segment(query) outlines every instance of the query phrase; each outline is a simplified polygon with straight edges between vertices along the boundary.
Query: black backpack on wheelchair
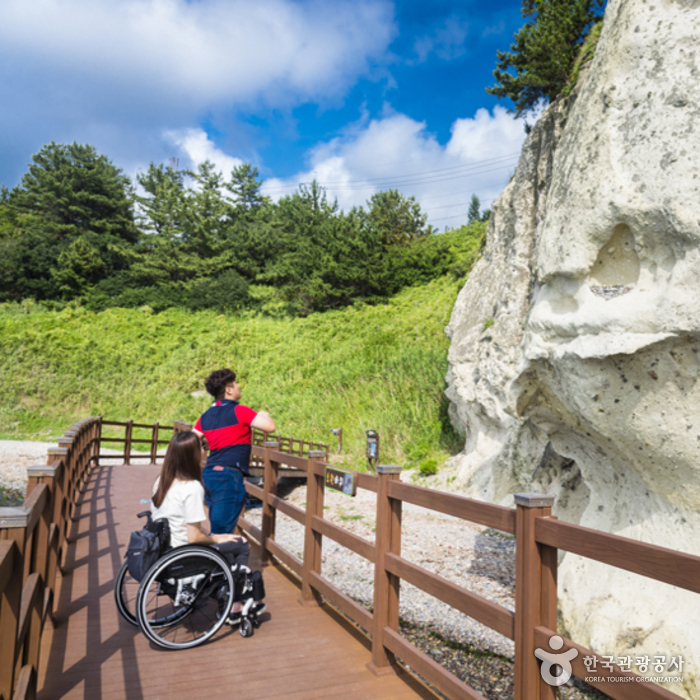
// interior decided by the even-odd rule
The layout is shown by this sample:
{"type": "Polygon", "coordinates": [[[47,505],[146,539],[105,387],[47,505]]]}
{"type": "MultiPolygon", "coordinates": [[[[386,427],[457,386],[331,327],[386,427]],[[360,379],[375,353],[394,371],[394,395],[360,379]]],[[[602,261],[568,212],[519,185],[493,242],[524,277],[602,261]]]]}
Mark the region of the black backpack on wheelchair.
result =
{"type": "Polygon", "coordinates": [[[147,523],[141,530],[132,532],[126,554],[128,572],[133,579],[140,582],[150,567],[170,549],[170,531],[168,519],[153,520],[150,511],[142,511],[137,517],[148,517],[147,523]]]}

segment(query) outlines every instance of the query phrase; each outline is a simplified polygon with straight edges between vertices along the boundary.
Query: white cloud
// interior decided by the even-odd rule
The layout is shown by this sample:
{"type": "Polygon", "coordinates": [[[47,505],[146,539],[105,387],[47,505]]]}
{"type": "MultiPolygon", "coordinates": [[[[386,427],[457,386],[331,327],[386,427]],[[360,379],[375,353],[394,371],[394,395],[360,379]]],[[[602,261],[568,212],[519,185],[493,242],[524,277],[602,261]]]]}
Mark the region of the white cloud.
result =
{"type": "Polygon", "coordinates": [[[271,105],[341,93],[360,74],[367,72],[372,60],[382,56],[396,31],[389,1],[339,0],[331,4],[315,0],[303,4],[286,0],[201,0],[194,2],[179,0],[5,0],[0,5],[0,57],[8,72],[13,65],[37,79],[64,79],[72,84],[92,83],[98,92],[108,88],[133,92],[135,88],[148,100],[162,96],[187,102],[222,102],[233,105],[262,99],[271,105]]]}
{"type": "Polygon", "coordinates": [[[179,164],[181,168],[194,168],[208,159],[227,179],[233,168],[242,165],[243,161],[238,158],[228,155],[219,149],[209,138],[204,130],[191,128],[177,131],[169,131],[165,133],[165,139],[175,147],[179,156],[183,161],[179,164]]]}
{"type": "Polygon", "coordinates": [[[416,40],[414,48],[419,63],[425,61],[431,53],[435,53],[441,60],[452,60],[465,54],[467,50],[465,42],[468,30],[468,23],[456,17],[449,17],[430,33],[416,40]]]}
{"type": "Polygon", "coordinates": [[[486,37],[490,35],[497,35],[502,34],[505,30],[505,23],[501,19],[497,24],[489,26],[483,29],[482,33],[482,37],[486,37]]]}
{"type": "Polygon", "coordinates": [[[401,114],[387,114],[384,118],[352,127],[344,136],[316,147],[309,154],[310,169],[284,180],[274,179],[265,181],[263,191],[274,198],[291,193],[299,183],[315,179],[326,188],[330,199],[337,197],[340,208],[347,210],[353,206],[364,205],[371,195],[380,190],[397,189],[406,195],[414,195],[437,228],[465,224],[471,195],[477,193],[485,210],[500,193],[514,171],[525,136],[522,121],[516,120],[504,109],[498,106],[490,113],[484,109],[478,110],[474,117],[456,120],[452,127],[450,140],[443,146],[427,131],[424,124],[401,114]]]}
{"type": "Polygon", "coordinates": [[[512,114],[502,107],[496,106],[491,115],[487,109],[480,108],[472,119],[457,119],[451,128],[452,136],[446,148],[446,155],[462,158],[468,162],[477,162],[483,158],[482,154],[488,152],[492,158],[511,153],[513,143],[523,143],[525,136],[522,121],[514,119],[512,114]]]}

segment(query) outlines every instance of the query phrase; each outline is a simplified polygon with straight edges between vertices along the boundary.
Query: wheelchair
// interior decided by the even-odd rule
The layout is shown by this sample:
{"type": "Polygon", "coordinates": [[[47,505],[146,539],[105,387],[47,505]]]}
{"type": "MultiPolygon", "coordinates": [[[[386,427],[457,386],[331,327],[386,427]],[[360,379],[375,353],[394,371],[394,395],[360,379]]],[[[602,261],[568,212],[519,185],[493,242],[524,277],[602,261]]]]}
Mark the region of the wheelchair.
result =
{"type": "Polygon", "coordinates": [[[148,639],[158,646],[168,649],[184,649],[198,646],[212,637],[226,622],[234,600],[241,600],[243,607],[239,628],[242,636],[248,638],[259,625],[253,591],[254,586],[246,566],[233,572],[225,556],[209,546],[187,544],[168,551],[152,565],[139,582],[132,578],[125,561],[115,580],[115,600],[120,614],[130,623],[139,627],[148,639]]]}

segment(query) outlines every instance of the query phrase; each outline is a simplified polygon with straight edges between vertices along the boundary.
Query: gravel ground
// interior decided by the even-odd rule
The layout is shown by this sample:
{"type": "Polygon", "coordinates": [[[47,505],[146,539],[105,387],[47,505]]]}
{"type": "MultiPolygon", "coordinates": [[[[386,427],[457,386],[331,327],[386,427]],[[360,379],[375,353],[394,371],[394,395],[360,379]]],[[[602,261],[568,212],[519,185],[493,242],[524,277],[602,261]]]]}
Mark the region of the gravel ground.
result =
{"type": "MultiPolygon", "coordinates": [[[[509,609],[514,610],[515,560],[515,542],[514,537],[405,503],[402,518],[402,557],[509,609]]],[[[513,645],[512,641],[408,584],[402,584],[400,602],[401,634],[434,659],[491,700],[510,700],[513,696],[513,645]]],[[[323,547],[322,573],[340,590],[367,607],[371,607],[374,573],[372,564],[326,538],[323,547]]],[[[27,480],[26,471],[27,466],[45,463],[47,449],[56,443],[20,441],[0,441],[0,506],[21,504],[27,480]]],[[[324,518],[369,541],[374,542],[376,495],[360,489],[354,499],[327,489],[325,497],[324,518]]],[[[279,513],[276,538],[280,545],[301,559],[303,554],[303,530],[300,524],[279,513]]],[[[449,492],[452,473],[447,469],[435,476],[424,478],[413,472],[402,472],[402,480],[449,492]]],[[[571,681],[560,689],[560,697],[569,700],[608,697],[577,681],[571,681]]],[[[283,480],[279,494],[294,504],[305,508],[306,490],[304,482],[283,480]]],[[[260,525],[261,509],[251,509],[246,516],[252,523],[260,525]]]]}
{"type": "Polygon", "coordinates": [[[56,446],[56,443],[25,441],[16,441],[0,440],[0,506],[18,505],[23,502],[27,481],[27,466],[46,464],[47,448],[56,446]]]}
{"type": "MultiPolygon", "coordinates": [[[[27,483],[27,467],[37,465],[46,464],[47,452],[48,448],[57,446],[55,442],[13,441],[6,440],[0,440],[0,506],[7,506],[22,505],[27,483]]],[[[102,454],[120,455],[119,450],[111,450],[102,448],[102,454]]],[[[120,462],[119,458],[115,457],[115,462],[120,462]]],[[[164,454],[164,450],[160,450],[159,454],[164,454]]],[[[145,454],[134,451],[133,454],[145,454]]],[[[103,460],[105,464],[110,460],[103,460]]]]}

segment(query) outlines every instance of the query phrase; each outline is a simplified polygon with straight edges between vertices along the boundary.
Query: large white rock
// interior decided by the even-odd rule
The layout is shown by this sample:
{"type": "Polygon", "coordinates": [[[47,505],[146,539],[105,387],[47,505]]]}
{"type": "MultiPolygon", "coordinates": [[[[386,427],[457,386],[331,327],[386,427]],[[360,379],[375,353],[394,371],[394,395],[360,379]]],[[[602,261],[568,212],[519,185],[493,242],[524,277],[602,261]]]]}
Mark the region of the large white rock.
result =
{"type": "MultiPolygon", "coordinates": [[[[575,97],[547,108],[527,140],[515,176],[494,207],[485,252],[458,298],[448,329],[451,340],[448,386],[453,423],[466,434],[465,451],[459,458],[461,484],[471,496],[511,505],[514,491],[536,490],[556,495],[554,512],[564,520],[700,556],[700,280],[700,1],[610,0],[596,56],[575,97]]],[[[669,688],[685,696],[700,698],[700,596],[567,554],[561,558],[559,592],[562,632],[606,655],[683,655],[683,683],[669,688]]]]}

